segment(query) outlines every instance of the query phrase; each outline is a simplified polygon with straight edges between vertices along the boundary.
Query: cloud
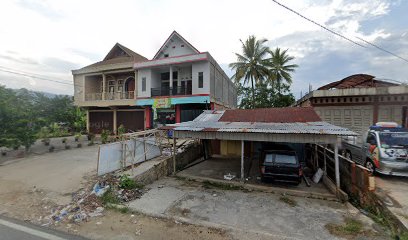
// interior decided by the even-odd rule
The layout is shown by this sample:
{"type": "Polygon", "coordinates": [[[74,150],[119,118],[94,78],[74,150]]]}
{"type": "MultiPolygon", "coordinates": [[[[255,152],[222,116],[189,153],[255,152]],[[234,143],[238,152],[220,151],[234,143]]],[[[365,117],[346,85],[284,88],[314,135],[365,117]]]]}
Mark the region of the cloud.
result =
{"type": "Polygon", "coordinates": [[[58,20],[62,18],[63,17],[57,9],[53,8],[49,1],[44,0],[38,1],[40,0],[20,0],[16,3],[20,6],[25,9],[27,9],[39,14],[47,18],[54,20],[58,20]]]}
{"type": "MultiPolygon", "coordinates": [[[[11,61],[13,61],[17,63],[26,64],[33,64],[35,65],[39,63],[35,60],[31,58],[25,57],[19,57],[8,55],[6,55],[0,54],[0,58],[11,61]]],[[[15,53],[14,55],[16,55],[15,53]]]]}
{"type": "Polygon", "coordinates": [[[80,68],[81,65],[80,65],[76,63],[72,62],[62,59],[54,57],[48,57],[42,60],[42,64],[46,66],[48,68],[53,70],[57,72],[68,72],[74,69],[76,69],[80,68]]]}
{"type": "MultiPolygon", "coordinates": [[[[294,75],[295,81],[292,88],[296,95],[307,88],[309,82],[316,86],[339,79],[360,71],[379,76],[400,79],[405,78],[407,68],[405,63],[369,47],[365,49],[357,47],[327,32],[268,0],[259,0],[251,3],[246,0],[217,0],[200,1],[180,0],[168,0],[152,1],[148,0],[100,1],[64,0],[55,1],[13,0],[0,1],[0,22],[5,23],[0,30],[0,36],[7,36],[0,39],[0,65],[11,68],[43,75],[49,78],[72,80],[71,70],[85,66],[102,59],[117,41],[144,56],[151,58],[172,31],[176,30],[201,51],[209,51],[225,70],[229,76],[233,74],[228,68],[228,64],[236,60],[234,53],[241,51],[239,39],[243,39],[253,34],[259,38],[267,38],[269,46],[274,47],[288,48],[290,53],[296,57],[295,62],[301,66],[294,75]]],[[[282,0],[281,2],[315,20],[358,41],[355,37],[361,37],[402,55],[408,54],[404,33],[408,32],[406,24],[408,17],[406,13],[408,1],[376,0],[282,0]]],[[[60,84],[52,84],[46,81],[36,80],[35,88],[60,93],[72,93],[72,87],[60,84]]],[[[0,82],[10,86],[19,87],[17,76],[0,76],[0,82]]],[[[19,83],[29,88],[27,79],[21,78],[19,83]]]]}

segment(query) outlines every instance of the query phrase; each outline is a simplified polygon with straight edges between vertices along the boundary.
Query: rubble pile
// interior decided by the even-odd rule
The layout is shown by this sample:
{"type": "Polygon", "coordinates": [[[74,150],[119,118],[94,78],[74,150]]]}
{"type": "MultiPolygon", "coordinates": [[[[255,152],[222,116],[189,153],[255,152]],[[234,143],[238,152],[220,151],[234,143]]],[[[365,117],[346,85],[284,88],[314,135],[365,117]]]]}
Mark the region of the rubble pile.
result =
{"type": "Polygon", "coordinates": [[[121,182],[122,176],[107,175],[98,179],[94,186],[86,190],[81,190],[72,194],[72,202],[67,205],[57,207],[51,211],[52,213],[48,216],[42,218],[43,226],[65,222],[75,223],[79,223],[84,221],[88,221],[92,218],[102,216],[106,206],[103,200],[103,195],[109,191],[109,194],[112,195],[115,200],[118,200],[113,204],[122,204],[141,197],[144,192],[139,185],[136,185],[140,188],[135,187],[133,188],[123,188],[123,184],[121,182]]]}

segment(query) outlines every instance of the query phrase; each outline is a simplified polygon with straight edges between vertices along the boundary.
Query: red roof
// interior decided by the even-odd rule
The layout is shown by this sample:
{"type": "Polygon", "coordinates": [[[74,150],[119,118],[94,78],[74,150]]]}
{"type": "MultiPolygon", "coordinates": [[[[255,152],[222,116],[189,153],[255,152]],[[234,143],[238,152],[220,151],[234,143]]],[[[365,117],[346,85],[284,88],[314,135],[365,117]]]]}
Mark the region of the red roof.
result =
{"type": "Polygon", "coordinates": [[[294,123],[317,122],[322,121],[312,107],[288,107],[284,108],[271,108],[249,109],[242,109],[226,110],[225,112],[219,120],[221,122],[254,122],[277,123],[294,123]]]}

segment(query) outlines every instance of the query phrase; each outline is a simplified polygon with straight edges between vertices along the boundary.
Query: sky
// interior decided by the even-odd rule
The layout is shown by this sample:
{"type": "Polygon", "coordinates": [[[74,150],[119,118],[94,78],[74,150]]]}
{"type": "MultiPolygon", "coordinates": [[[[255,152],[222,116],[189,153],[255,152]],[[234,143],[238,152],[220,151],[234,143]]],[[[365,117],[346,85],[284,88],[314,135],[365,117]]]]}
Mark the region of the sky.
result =
{"type": "Polygon", "coordinates": [[[279,6],[270,0],[209,0],[203,1],[181,0],[120,0],[114,1],[94,0],[1,0],[0,6],[0,84],[12,88],[25,88],[59,94],[73,94],[72,76],[71,71],[101,60],[117,42],[150,59],[151,59],[173,30],[178,32],[201,52],[209,51],[228,75],[233,75],[227,64],[236,61],[235,53],[241,51],[240,39],[244,40],[250,35],[267,39],[267,45],[273,49],[277,47],[288,49],[288,53],[296,58],[293,62],[299,65],[293,76],[292,91],[297,99],[308,90],[310,85],[315,89],[327,83],[339,80],[353,74],[362,73],[373,75],[380,79],[390,79],[408,82],[408,63],[364,43],[357,38],[364,39],[403,57],[408,59],[408,0],[278,0],[282,3],[319,23],[356,41],[365,47],[358,46],[342,39],[326,31],[279,6]],[[9,69],[39,75],[44,78],[56,80],[64,84],[13,74],[2,71],[9,69]]]}

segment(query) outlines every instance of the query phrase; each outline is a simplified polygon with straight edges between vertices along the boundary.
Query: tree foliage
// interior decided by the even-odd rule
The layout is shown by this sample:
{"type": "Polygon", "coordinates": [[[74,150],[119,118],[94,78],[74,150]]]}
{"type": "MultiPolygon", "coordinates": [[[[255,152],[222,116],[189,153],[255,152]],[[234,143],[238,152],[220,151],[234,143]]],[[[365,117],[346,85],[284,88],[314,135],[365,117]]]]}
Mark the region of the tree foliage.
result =
{"type": "Polygon", "coordinates": [[[284,107],[292,105],[295,100],[289,89],[292,82],[292,74],[299,65],[289,63],[295,58],[287,54],[288,49],[282,51],[279,47],[272,51],[266,44],[267,40],[263,39],[258,39],[254,36],[249,36],[245,42],[241,41],[242,45],[242,53],[236,53],[237,61],[229,65],[235,72],[232,78],[239,87],[238,96],[239,94],[239,108],[246,108],[275,107],[284,107]]]}
{"type": "Polygon", "coordinates": [[[289,85],[284,84],[280,87],[282,92],[283,93],[279,94],[278,93],[277,89],[272,87],[265,83],[257,83],[255,90],[255,105],[252,104],[252,98],[248,98],[251,91],[252,91],[250,87],[246,87],[240,84],[238,89],[239,99],[239,108],[248,109],[253,107],[258,108],[285,107],[290,106],[296,101],[293,95],[289,90],[289,85]]]}
{"type": "Polygon", "coordinates": [[[39,137],[48,137],[43,135],[48,132],[52,137],[51,133],[55,124],[60,125],[65,125],[67,130],[75,131],[81,131],[85,128],[86,121],[84,112],[73,105],[73,99],[69,96],[59,96],[49,97],[42,93],[34,92],[23,89],[16,90],[8,89],[0,85],[0,146],[11,147],[16,147],[23,145],[28,149],[35,141],[39,137]],[[45,131],[44,127],[49,128],[45,131]]]}
{"type": "Polygon", "coordinates": [[[268,47],[264,45],[267,40],[265,39],[258,39],[254,36],[249,36],[245,43],[241,41],[242,45],[242,54],[236,53],[235,54],[237,58],[237,62],[232,63],[229,65],[235,72],[232,78],[239,84],[242,80],[244,85],[250,84],[252,92],[252,108],[255,108],[255,85],[260,83],[269,73],[265,63],[265,59],[268,53],[269,49],[268,47]]]}

